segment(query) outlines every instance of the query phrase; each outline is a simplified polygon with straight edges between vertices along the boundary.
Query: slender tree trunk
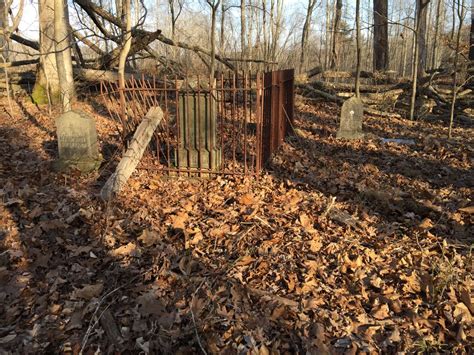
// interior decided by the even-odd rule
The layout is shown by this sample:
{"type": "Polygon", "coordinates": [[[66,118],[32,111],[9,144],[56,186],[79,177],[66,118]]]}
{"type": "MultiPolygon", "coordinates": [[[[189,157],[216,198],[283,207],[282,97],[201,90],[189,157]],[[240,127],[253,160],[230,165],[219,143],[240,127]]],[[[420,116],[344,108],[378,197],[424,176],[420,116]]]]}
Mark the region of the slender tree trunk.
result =
{"type": "Polygon", "coordinates": [[[471,7],[471,18],[470,37],[469,57],[470,62],[471,60],[470,67],[473,67],[474,65],[474,4],[472,4],[471,7]]]}
{"type": "Polygon", "coordinates": [[[0,34],[0,51],[3,56],[4,61],[7,62],[9,54],[8,53],[8,36],[7,31],[9,26],[8,25],[8,10],[6,6],[5,0],[0,0],[0,31],[2,31],[0,34]]]}
{"type": "Polygon", "coordinates": [[[246,2],[245,0],[241,0],[240,3],[240,22],[241,26],[240,37],[241,57],[241,59],[246,59],[246,2]]]}
{"type": "Polygon", "coordinates": [[[337,55],[337,51],[339,39],[339,26],[341,18],[342,10],[342,0],[336,0],[336,8],[334,20],[333,31],[332,53],[330,68],[335,69],[337,65],[338,58],[337,55]]]}
{"type": "Polygon", "coordinates": [[[420,35],[420,30],[422,22],[422,6],[420,6],[425,0],[417,0],[417,8],[415,22],[414,45],[413,65],[412,70],[412,89],[410,105],[410,120],[414,120],[415,118],[416,97],[417,93],[417,85],[419,70],[419,59],[420,43],[419,39],[420,35]]]}
{"type": "Polygon", "coordinates": [[[125,70],[126,62],[131,46],[132,39],[131,32],[131,0],[124,0],[122,10],[123,17],[125,21],[125,28],[122,35],[122,48],[120,54],[119,61],[119,65],[118,69],[119,79],[120,101],[123,112],[122,111],[123,116],[122,118],[125,122],[126,108],[126,104],[125,95],[124,91],[126,86],[125,75],[125,70]]]}
{"type": "Polygon", "coordinates": [[[435,23],[435,31],[433,40],[432,53],[432,57],[431,68],[433,69],[437,68],[438,64],[438,43],[440,27],[441,19],[441,15],[442,7],[444,3],[444,0],[437,0],[436,16],[435,23]]]}
{"type": "Polygon", "coordinates": [[[456,47],[454,57],[454,73],[453,77],[452,98],[450,113],[450,120],[448,132],[448,138],[452,138],[452,131],[454,119],[454,114],[458,88],[457,87],[457,83],[458,73],[457,75],[459,58],[459,57],[462,27],[466,13],[465,0],[455,0],[453,5],[456,9],[457,14],[459,23],[456,35],[456,47]]]}
{"type": "Polygon", "coordinates": [[[215,63],[216,41],[216,24],[217,10],[219,5],[218,1],[216,5],[211,7],[211,46],[210,67],[210,72],[209,74],[211,79],[211,83],[213,83],[215,75],[215,63]]]}
{"type": "Polygon", "coordinates": [[[220,21],[220,32],[219,43],[220,49],[219,51],[221,56],[225,57],[224,53],[225,49],[225,11],[226,13],[224,0],[221,1],[220,21]]]}
{"type": "Polygon", "coordinates": [[[54,0],[54,19],[55,44],[56,54],[56,60],[58,68],[58,74],[63,112],[70,111],[71,109],[71,103],[75,96],[75,95],[71,50],[71,43],[70,38],[68,12],[66,0],[54,0]]]}
{"type": "Polygon", "coordinates": [[[356,15],[355,13],[356,19],[356,49],[357,59],[356,68],[355,89],[355,93],[357,98],[360,98],[360,83],[361,61],[361,54],[360,31],[360,0],[356,0],[356,15]]]}
{"type": "Polygon", "coordinates": [[[427,22],[428,6],[431,0],[417,0],[417,14],[419,21],[417,35],[418,59],[417,68],[418,66],[418,77],[420,78],[424,76],[426,72],[427,58],[426,31],[427,33],[427,22]]]}
{"type": "Polygon", "coordinates": [[[39,0],[39,17],[40,39],[40,65],[32,95],[33,100],[39,104],[55,104],[60,102],[61,94],[55,50],[54,31],[54,8],[55,0],[39,0]]]}
{"type": "Polygon", "coordinates": [[[305,54],[307,47],[307,42],[309,34],[309,29],[311,25],[311,19],[314,8],[316,4],[316,0],[308,0],[308,5],[305,20],[303,25],[301,43],[301,50],[300,57],[299,70],[300,74],[302,72],[305,65],[305,54]]]}
{"type": "Polygon", "coordinates": [[[384,71],[388,70],[389,62],[389,53],[388,30],[388,0],[374,0],[373,5],[374,15],[374,39],[373,44],[374,48],[373,55],[374,66],[374,70],[379,71],[384,71]]]}

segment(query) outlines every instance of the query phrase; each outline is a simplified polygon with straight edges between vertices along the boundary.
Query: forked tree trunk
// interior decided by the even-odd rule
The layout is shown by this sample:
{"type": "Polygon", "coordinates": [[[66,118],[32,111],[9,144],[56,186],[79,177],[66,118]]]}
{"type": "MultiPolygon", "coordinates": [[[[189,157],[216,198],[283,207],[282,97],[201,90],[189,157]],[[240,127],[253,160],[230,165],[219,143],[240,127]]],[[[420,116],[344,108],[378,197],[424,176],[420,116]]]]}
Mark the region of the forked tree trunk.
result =
{"type": "Polygon", "coordinates": [[[374,37],[373,44],[374,50],[373,55],[374,67],[374,71],[384,71],[388,70],[389,64],[389,53],[388,30],[388,0],[374,0],[373,7],[374,5],[374,37]]]}
{"type": "Polygon", "coordinates": [[[56,104],[60,102],[61,94],[55,50],[54,31],[54,10],[55,0],[39,0],[39,19],[40,41],[40,63],[35,84],[32,95],[33,100],[39,104],[56,104]]]}

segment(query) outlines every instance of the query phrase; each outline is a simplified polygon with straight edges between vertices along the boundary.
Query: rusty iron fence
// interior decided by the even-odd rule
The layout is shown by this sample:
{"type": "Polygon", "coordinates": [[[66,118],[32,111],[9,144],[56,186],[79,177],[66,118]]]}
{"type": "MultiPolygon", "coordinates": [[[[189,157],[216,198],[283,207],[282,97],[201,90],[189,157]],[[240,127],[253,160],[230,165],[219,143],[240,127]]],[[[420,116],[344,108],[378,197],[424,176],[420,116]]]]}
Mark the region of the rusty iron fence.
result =
{"type": "Polygon", "coordinates": [[[183,80],[176,78],[148,76],[132,76],[126,81],[125,89],[120,90],[117,83],[101,82],[101,94],[97,101],[107,108],[109,115],[117,122],[124,140],[128,139],[151,107],[159,106],[164,111],[164,117],[151,142],[149,149],[154,157],[154,167],[174,175],[195,176],[207,176],[211,174],[238,175],[257,175],[271,156],[283,142],[284,138],[291,130],[293,119],[293,80],[294,74],[293,69],[266,73],[222,74],[212,82],[207,78],[197,77],[188,77],[183,80]]]}

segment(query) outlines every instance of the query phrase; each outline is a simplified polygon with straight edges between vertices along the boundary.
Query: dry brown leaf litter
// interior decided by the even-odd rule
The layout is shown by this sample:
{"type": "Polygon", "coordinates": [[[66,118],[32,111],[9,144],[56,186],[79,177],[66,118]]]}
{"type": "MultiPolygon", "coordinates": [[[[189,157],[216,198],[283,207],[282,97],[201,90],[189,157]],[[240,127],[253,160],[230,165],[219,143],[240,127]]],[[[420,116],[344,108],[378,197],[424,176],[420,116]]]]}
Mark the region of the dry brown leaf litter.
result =
{"type": "MultiPolygon", "coordinates": [[[[110,166],[96,175],[84,177],[51,173],[50,162],[55,153],[53,121],[43,112],[24,102],[24,112],[14,119],[2,113],[0,133],[0,236],[1,240],[0,261],[0,349],[21,353],[44,352],[126,352],[222,352],[285,353],[439,351],[471,352],[474,339],[473,320],[472,133],[472,127],[456,128],[457,140],[444,140],[446,129],[438,124],[369,117],[365,126],[374,138],[360,143],[334,140],[338,114],[332,106],[313,106],[299,102],[298,107],[298,136],[291,138],[273,162],[273,170],[258,179],[218,178],[213,180],[163,179],[152,171],[139,170],[117,202],[105,207],[95,196],[110,166]],[[374,136],[415,138],[415,146],[380,143],[374,136]]],[[[111,153],[117,138],[113,122],[96,115],[103,148],[111,153]]]]}

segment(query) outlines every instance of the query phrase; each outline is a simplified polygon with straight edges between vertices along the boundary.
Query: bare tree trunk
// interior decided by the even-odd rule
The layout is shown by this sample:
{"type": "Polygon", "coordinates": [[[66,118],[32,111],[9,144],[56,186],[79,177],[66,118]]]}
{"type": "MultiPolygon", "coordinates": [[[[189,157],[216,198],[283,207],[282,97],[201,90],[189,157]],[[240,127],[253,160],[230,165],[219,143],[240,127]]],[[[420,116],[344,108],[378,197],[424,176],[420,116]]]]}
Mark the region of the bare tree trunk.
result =
{"type": "Polygon", "coordinates": [[[418,27],[417,36],[418,58],[417,69],[418,73],[417,74],[419,78],[423,77],[426,73],[427,55],[426,37],[428,6],[431,0],[417,0],[417,16],[419,20],[418,27]]]}
{"type": "Polygon", "coordinates": [[[357,98],[360,98],[360,83],[361,61],[361,54],[360,33],[360,0],[356,0],[356,14],[355,12],[356,20],[356,45],[357,61],[356,68],[355,89],[355,93],[357,98]]]}
{"type": "Polygon", "coordinates": [[[454,73],[453,77],[452,98],[450,113],[450,120],[448,132],[448,138],[452,138],[452,131],[454,119],[454,113],[458,90],[457,86],[457,82],[458,74],[457,76],[460,49],[461,35],[462,27],[466,13],[465,0],[455,0],[453,5],[455,8],[457,4],[456,10],[459,22],[457,31],[456,36],[456,45],[454,57],[454,73]]]}
{"type": "Polygon", "coordinates": [[[374,0],[373,5],[374,15],[374,40],[373,42],[374,50],[373,54],[374,68],[375,71],[384,71],[388,70],[389,64],[389,53],[388,30],[388,0],[374,0]]]}
{"type": "Polygon", "coordinates": [[[241,59],[246,59],[246,1],[244,0],[240,0],[240,22],[241,28],[240,35],[241,59]]]}
{"type": "Polygon", "coordinates": [[[32,95],[33,100],[39,104],[55,104],[60,102],[61,94],[55,51],[54,30],[54,0],[39,0],[39,18],[40,40],[40,65],[32,95]]]}
{"type": "Polygon", "coordinates": [[[300,57],[299,70],[300,74],[302,72],[305,65],[305,55],[309,33],[309,29],[311,25],[311,19],[317,0],[308,0],[308,5],[305,20],[303,25],[301,43],[301,50],[300,57]]]}
{"type": "Polygon", "coordinates": [[[438,67],[438,43],[440,27],[441,20],[441,16],[442,8],[444,4],[444,0],[437,0],[436,18],[435,21],[435,31],[433,40],[432,53],[431,69],[434,69],[438,67]]]}
{"type": "Polygon", "coordinates": [[[470,37],[469,57],[469,58],[470,62],[471,60],[470,67],[473,67],[474,65],[474,4],[472,5],[471,6],[471,18],[470,37]]]}
{"type": "MultiPolygon", "coordinates": [[[[131,30],[131,0],[124,0],[122,10],[123,17],[125,21],[125,28],[123,32],[122,49],[120,53],[118,70],[119,76],[120,101],[123,112],[123,116],[125,114],[126,103],[124,89],[125,91],[125,66],[126,62],[131,46],[132,39],[131,30]]],[[[125,120],[125,117],[122,118],[125,120]]]]}
{"type": "Polygon", "coordinates": [[[58,74],[63,112],[70,111],[71,109],[71,103],[75,96],[71,49],[71,45],[69,29],[70,28],[68,16],[67,1],[63,0],[54,0],[54,19],[55,44],[56,54],[56,59],[58,70],[58,74]]]}
{"type": "Polygon", "coordinates": [[[339,26],[341,18],[342,10],[342,0],[336,0],[336,9],[334,19],[333,31],[332,50],[331,62],[330,67],[331,69],[335,69],[337,65],[338,58],[337,57],[337,52],[339,36],[339,26]]]}
{"type": "Polygon", "coordinates": [[[225,1],[223,0],[221,2],[221,11],[220,16],[221,14],[220,21],[220,34],[219,43],[220,49],[219,51],[221,56],[225,57],[224,53],[225,49],[225,11],[226,13],[225,5],[225,1]]]}
{"type": "Polygon", "coordinates": [[[220,0],[214,0],[214,2],[207,2],[210,4],[211,8],[211,32],[210,36],[211,44],[211,48],[210,69],[210,73],[209,73],[211,80],[211,84],[213,84],[215,75],[215,67],[216,37],[216,24],[217,10],[219,6],[220,2],[220,0]]]}
{"type": "Polygon", "coordinates": [[[419,46],[420,29],[422,21],[422,8],[421,3],[427,0],[417,0],[417,8],[415,21],[414,44],[413,66],[412,69],[412,89],[410,105],[410,120],[414,120],[415,116],[415,112],[417,89],[417,85],[419,69],[419,56],[420,44],[419,46]]]}

